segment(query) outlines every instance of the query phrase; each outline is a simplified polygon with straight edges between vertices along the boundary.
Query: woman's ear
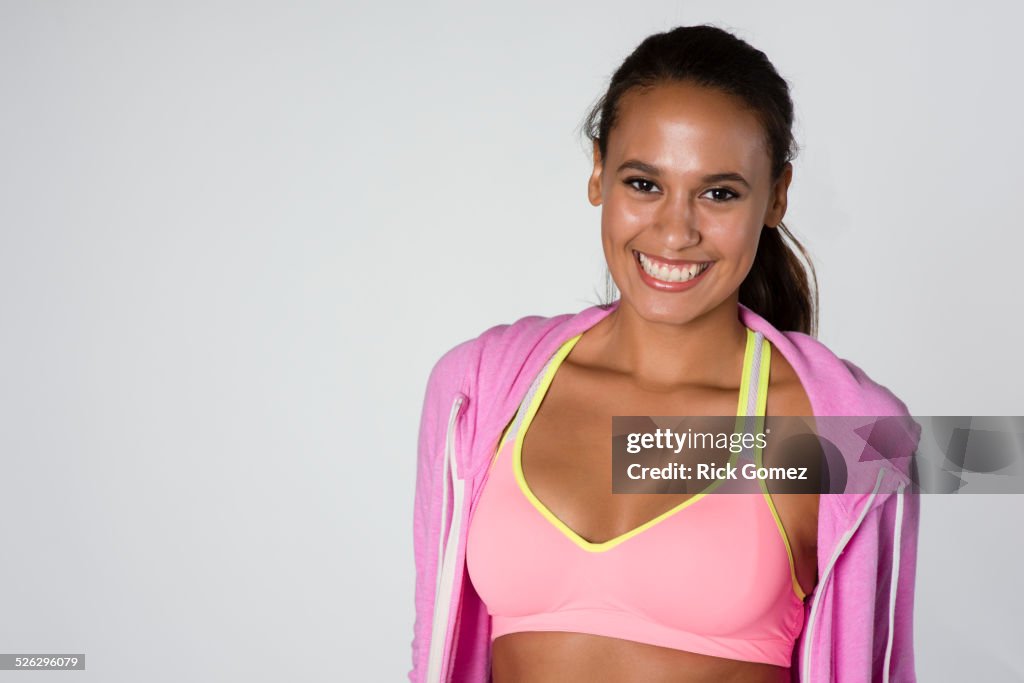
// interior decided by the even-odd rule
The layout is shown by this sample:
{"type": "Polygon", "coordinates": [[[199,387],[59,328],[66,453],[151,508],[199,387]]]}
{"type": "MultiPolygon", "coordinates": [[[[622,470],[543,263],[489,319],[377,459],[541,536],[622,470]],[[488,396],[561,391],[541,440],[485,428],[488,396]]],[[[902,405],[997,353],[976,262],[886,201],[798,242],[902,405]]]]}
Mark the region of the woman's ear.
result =
{"type": "Polygon", "coordinates": [[[792,164],[787,162],[775,183],[774,183],[768,209],[766,212],[763,224],[772,228],[778,227],[779,223],[783,220],[787,207],[788,189],[792,179],[792,164]]]}
{"type": "Polygon", "coordinates": [[[593,141],[593,169],[592,174],[588,182],[588,199],[593,206],[599,206],[602,202],[602,192],[601,187],[603,166],[598,141],[593,141]]]}

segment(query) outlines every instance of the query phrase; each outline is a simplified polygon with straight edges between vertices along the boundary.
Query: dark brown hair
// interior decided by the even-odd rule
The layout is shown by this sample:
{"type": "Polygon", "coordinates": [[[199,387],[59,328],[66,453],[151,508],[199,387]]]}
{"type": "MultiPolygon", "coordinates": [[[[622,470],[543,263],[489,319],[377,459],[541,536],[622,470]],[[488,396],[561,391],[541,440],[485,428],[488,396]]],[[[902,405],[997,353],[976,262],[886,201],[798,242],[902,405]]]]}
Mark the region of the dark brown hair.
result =
{"type": "MultiPolygon", "coordinates": [[[[621,97],[632,88],[648,88],[661,83],[683,81],[718,90],[741,98],[762,123],[770,156],[772,182],[778,179],[785,167],[796,155],[797,147],[792,131],[794,113],[788,84],[777,72],[764,53],[732,34],[715,26],[705,24],[680,27],[648,37],[629,55],[614,73],[607,90],[590,111],[583,125],[584,134],[592,142],[597,143],[602,159],[606,157],[609,135],[614,127],[621,97]]],[[[754,262],[739,291],[739,301],[760,315],[779,330],[796,330],[816,337],[818,309],[817,280],[809,255],[781,221],[777,228],[762,230],[754,262]],[[803,261],[789,244],[799,251],[803,261]]],[[[602,305],[611,305],[611,279],[608,273],[607,299],[602,305]]]]}

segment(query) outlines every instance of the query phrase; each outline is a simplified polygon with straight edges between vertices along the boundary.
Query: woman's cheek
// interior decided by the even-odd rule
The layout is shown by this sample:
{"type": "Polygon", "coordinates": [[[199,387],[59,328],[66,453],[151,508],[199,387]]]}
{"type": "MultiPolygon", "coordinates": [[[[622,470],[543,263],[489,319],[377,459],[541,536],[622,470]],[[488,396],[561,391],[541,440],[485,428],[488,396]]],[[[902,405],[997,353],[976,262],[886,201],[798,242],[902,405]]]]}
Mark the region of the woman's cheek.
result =
{"type": "Polygon", "coordinates": [[[633,238],[640,230],[643,223],[642,218],[634,214],[618,211],[614,207],[610,207],[605,210],[602,223],[603,233],[606,239],[611,242],[611,246],[621,245],[633,238]]]}

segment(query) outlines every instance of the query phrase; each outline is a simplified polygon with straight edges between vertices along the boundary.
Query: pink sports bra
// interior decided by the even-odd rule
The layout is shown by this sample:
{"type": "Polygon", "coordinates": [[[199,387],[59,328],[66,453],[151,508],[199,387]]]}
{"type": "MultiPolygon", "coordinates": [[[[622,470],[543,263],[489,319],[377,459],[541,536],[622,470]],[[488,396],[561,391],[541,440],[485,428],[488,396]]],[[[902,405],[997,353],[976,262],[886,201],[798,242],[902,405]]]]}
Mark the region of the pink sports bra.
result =
{"type": "MultiPolygon", "coordinates": [[[[762,484],[763,495],[737,493],[713,495],[701,492],[627,533],[601,543],[589,543],[552,514],[530,489],[520,464],[523,439],[559,365],[579,339],[580,335],[566,341],[539,375],[501,441],[469,526],[467,560],[470,579],[492,618],[492,640],[504,634],[527,631],[565,631],[605,636],[725,658],[787,666],[804,622],[804,596],[796,578],[790,545],[767,488],[762,484]]],[[[771,346],[762,334],[749,329],[737,415],[765,415],[771,346]]]]}

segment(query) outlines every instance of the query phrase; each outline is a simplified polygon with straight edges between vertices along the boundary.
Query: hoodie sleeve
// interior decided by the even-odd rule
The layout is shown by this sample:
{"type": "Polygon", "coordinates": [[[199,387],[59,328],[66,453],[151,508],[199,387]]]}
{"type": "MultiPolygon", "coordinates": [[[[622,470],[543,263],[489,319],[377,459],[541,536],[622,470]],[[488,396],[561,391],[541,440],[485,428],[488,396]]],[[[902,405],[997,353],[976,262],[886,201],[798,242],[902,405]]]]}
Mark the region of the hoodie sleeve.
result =
{"type": "Polygon", "coordinates": [[[913,635],[913,620],[920,499],[911,482],[909,467],[920,438],[920,425],[913,420],[906,405],[888,389],[872,380],[856,365],[844,360],[864,400],[860,414],[902,419],[906,428],[891,431],[894,439],[886,444],[889,469],[878,497],[836,563],[834,606],[832,613],[833,680],[839,683],[916,683],[913,635]]]}
{"type": "Polygon", "coordinates": [[[833,680],[837,683],[916,683],[913,641],[913,610],[919,511],[919,494],[902,492],[890,495],[868,513],[836,565],[832,618],[833,680]]]}
{"type": "MultiPolygon", "coordinates": [[[[412,668],[408,674],[409,681],[419,683],[426,678],[434,608],[441,529],[446,520],[441,519],[443,491],[444,440],[448,406],[445,402],[456,395],[458,375],[454,374],[459,346],[444,355],[434,366],[428,380],[418,433],[417,462],[413,518],[413,547],[416,571],[415,590],[415,619],[412,646],[412,668]]],[[[446,510],[446,516],[450,516],[452,510],[446,510]]]]}

